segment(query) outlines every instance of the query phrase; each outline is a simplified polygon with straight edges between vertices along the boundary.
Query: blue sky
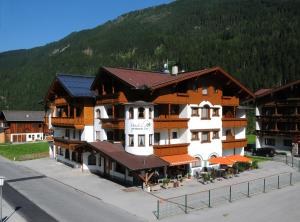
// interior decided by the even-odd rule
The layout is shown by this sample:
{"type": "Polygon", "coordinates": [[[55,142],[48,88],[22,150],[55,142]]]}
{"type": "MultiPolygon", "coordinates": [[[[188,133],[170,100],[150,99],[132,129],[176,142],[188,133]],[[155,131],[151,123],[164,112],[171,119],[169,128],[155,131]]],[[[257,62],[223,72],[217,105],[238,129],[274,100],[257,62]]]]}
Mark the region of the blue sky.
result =
{"type": "Polygon", "coordinates": [[[31,48],[36,46],[40,46],[53,41],[59,40],[72,32],[95,27],[124,13],[139,9],[170,2],[173,0],[0,0],[0,52],[17,49],[31,48]]]}

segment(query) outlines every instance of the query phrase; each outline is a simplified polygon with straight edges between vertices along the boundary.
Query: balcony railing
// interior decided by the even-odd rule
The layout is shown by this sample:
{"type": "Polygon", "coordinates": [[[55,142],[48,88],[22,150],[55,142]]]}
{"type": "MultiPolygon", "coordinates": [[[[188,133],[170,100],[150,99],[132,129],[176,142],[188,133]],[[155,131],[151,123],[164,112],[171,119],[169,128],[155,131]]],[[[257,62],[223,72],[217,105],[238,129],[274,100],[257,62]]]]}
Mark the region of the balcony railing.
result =
{"type": "Polygon", "coordinates": [[[108,118],[110,119],[101,119],[102,128],[109,129],[124,129],[125,127],[125,123],[124,119],[112,119],[108,118]]]}
{"type": "Polygon", "coordinates": [[[164,156],[179,155],[183,154],[187,154],[188,150],[188,143],[183,143],[185,144],[175,144],[159,145],[155,145],[153,146],[154,150],[154,154],[161,157],[164,156]]]}
{"type": "Polygon", "coordinates": [[[188,124],[189,118],[155,118],[154,121],[154,128],[157,129],[163,129],[180,128],[188,128],[188,124]]]}
{"type": "Polygon", "coordinates": [[[239,99],[235,97],[227,96],[223,96],[222,99],[222,106],[238,106],[239,104],[239,99]]]}
{"type": "Polygon", "coordinates": [[[51,120],[51,124],[55,126],[62,126],[69,127],[73,127],[81,129],[84,128],[84,119],[81,117],[76,118],[72,117],[52,117],[51,120]]]}
{"type": "Polygon", "coordinates": [[[68,103],[65,98],[56,98],[54,102],[56,106],[57,105],[67,105],[68,103]]]}
{"type": "Polygon", "coordinates": [[[62,137],[54,137],[54,145],[69,149],[74,149],[77,145],[85,143],[85,141],[70,139],[69,139],[62,137]]]}
{"type": "Polygon", "coordinates": [[[222,141],[222,148],[225,149],[229,149],[245,147],[247,146],[247,139],[234,139],[234,137],[227,137],[227,139],[222,141]]]}
{"type": "Polygon", "coordinates": [[[222,127],[229,128],[235,128],[246,127],[247,125],[247,119],[245,118],[229,118],[226,117],[222,118],[222,127]]]}
{"type": "Polygon", "coordinates": [[[103,104],[107,104],[118,103],[127,102],[127,100],[124,94],[119,92],[119,93],[110,94],[102,95],[98,95],[96,98],[97,102],[96,102],[98,105],[103,104]]]}

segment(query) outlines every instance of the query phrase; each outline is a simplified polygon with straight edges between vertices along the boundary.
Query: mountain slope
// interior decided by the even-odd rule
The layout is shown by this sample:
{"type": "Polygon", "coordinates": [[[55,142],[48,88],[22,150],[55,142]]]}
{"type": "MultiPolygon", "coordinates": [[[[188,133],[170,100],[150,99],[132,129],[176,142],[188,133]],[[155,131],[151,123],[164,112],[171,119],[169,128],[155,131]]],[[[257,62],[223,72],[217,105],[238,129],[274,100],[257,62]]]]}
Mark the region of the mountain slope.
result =
{"type": "Polygon", "coordinates": [[[100,65],[111,66],[134,67],[141,69],[159,70],[166,59],[179,63],[186,70],[192,70],[215,66],[220,66],[239,79],[248,87],[254,90],[263,87],[269,87],[281,84],[294,79],[299,79],[300,69],[298,65],[300,61],[300,28],[300,0],[179,0],[169,4],[133,12],[126,14],[93,29],[73,33],[61,40],[44,46],[26,50],[11,51],[0,54],[0,109],[38,109],[43,108],[37,103],[43,98],[54,75],[59,72],[72,73],[95,74],[100,65]]]}

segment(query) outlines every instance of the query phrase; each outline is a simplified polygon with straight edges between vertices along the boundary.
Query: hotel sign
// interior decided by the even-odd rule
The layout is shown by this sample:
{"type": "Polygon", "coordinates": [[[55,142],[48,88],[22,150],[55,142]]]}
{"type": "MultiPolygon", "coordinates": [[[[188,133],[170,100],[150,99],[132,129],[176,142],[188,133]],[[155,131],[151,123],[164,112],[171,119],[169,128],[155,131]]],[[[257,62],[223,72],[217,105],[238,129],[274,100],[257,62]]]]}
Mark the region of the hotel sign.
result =
{"type": "Polygon", "coordinates": [[[127,124],[126,125],[129,133],[152,133],[153,131],[153,122],[148,120],[132,120],[127,122],[129,123],[127,124]]]}

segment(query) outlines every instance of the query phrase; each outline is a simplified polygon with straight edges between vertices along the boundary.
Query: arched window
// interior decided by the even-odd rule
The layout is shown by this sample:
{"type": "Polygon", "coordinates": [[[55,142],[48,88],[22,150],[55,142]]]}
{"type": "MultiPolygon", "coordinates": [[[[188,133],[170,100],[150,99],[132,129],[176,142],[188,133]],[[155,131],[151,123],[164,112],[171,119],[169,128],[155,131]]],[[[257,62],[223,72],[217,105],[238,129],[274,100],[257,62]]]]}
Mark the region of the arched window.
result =
{"type": "Polygon", "coordinates": [[[201,119],[210,119],[210,107],[207,105],[205,105],[202,109],[201,115],[201,119]]]}
{"type": "Polygon", "coordinates": [[[202,162],[200,158],[199,157],[195,157],[197,160],[197,162],[193,162],[192,164],[192,168],[197,167],[201,167],[202,162]]]}
{"type": "Polygon", "coordinates": [[[138,110],[138,118],[140,119],[144,119],[145,117],[145,108],[141,107],[139,107],[138,110]]]}
{"type": "Polygon", "coordinates": [[[101,118],[101,113],[100,109],[97,109],[96,112],[96,118],[99,118],[97,119],[101,118]]]}
{"type": "Polygon", "coordinates": [[[129,110],[129,119],[133,119],[134,117],[134,111],[132,107],[130,107],[129,110]]]}
{"type": "Polygon", "coordinates": [[[94,154],[90,154],[88,157],[88,165],[96,165],[96,156],[94,154]]]}
{"type": "Polygon", "coordinates": [[[65,159],[70,159],[70,156],[69,149],[66,149],[65,152],[65,159]]]}

